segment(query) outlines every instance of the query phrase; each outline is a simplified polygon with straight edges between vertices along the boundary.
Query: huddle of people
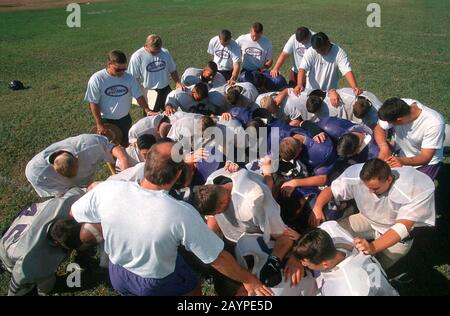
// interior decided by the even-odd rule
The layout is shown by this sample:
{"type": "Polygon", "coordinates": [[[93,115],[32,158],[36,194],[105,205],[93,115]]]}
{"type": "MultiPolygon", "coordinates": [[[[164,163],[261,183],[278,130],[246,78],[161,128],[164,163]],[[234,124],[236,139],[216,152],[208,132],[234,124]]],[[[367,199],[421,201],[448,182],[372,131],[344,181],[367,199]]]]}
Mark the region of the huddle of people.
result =
{"type": "Polygon", "coordinates": [[[212,277],[217,295],[399,295],[384,272],[409,252],[414,241],[414,227],[435,226],[435,181],[443,160],[445,125],[442,115],[417,100],[393,97],[382,102],[372,93],[359,87],[346,52],[325,35],[300,26],[287,42],[274,65],[272,43],[263,33],[263,25],[257,21],[250,28],[250,32],[233,39],[230,31],[224,30],[210,40],[207,51],[213,58],[202,68],[189,68],[179,77],[174,59],[157,34],[148,36],[143,47],[132,54],[128,64],[125,53],[115,50],[108,53],[106,68],[94,73],[88,83],[85,99],[94,118],[97,134],[82,134],[52,144],[32,158],[25,170],[26,177],[39,196],[48,199],[21,211],[0,239],[0,256],[3,266],[10,272],[9,295],[24,295],[36,289],[40,293],[49,293],[55,282],[55,271],[70,252],[98,245],[102,257],[101,266],[108,269],[112,286],[121,295],[201,295],[201,277],[212,277]],[[104,181],[92,182],[102,161],[115,165],[116,173],[104,181]],[[122,135],[121,144],[112,144],[105,135],[108,129],[106,123],[115,125],[122,135]],[[133,97],[145,115],[133,124],[130,113],[133,97]],[[280,69],[290,55],[293,64],[287,81],[281,74],[280,69]],[[338,81],[343,75],[350,87],[338,89],[338,81]],[[150,93],[156,94],[154,105],[149,107],[150,93]],[[260,146],[252,147],[252,134],[260,146]],[[176,83],[173,91],[169,84],[170,77],[176,83]]]}

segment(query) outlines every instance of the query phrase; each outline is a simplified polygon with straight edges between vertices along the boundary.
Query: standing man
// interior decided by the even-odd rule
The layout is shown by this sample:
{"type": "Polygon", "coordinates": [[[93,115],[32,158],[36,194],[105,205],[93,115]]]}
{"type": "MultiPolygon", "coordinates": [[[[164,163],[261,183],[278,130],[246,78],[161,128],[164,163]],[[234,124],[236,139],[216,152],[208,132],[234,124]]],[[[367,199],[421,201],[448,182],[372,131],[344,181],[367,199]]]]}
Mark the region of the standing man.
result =
{"type": "Polygon", "coordinates": [[[433,180],[436,178],[443,160],[443,143],[445,135],[445,125],[444,120],[441,114],[430,108],[415,100],[409,99],[390,98],[383,103],[378,113],[380,119],[374,130],[374,136],[377,143],[380,148],[379,159],[385,159],[391,167],[400,167],[404,165],[412,166],[425,173],[433,180]],[[395,143],[395,148],[399,153],[398,157],[392,154],[391,150],[386,141],[386,130],[393,128],[393,139],[395,143]]]}
{"type": "Polygon", "coordinates": [[[103,161],[110,163],[114,163],[114,158],[119,159],[123,170],[128,168],[128,161],[127,156],[123,148],[119,145],[115,145],[109,142],[105,136],[89,134],[83,134],[78,136],[68,138],[51,145],[35,156],[27,165],[25,171],[26,177],[40,197],[62,196],[70,189],[74,187],[87,187],[92,181],[96,173],[99,164],[103,161]]]}
{"type": "Polygon", "coordinates": [[[128,71],[131,75],[137,79],[144,89],[156,91],[157,95],[156,101],[153,110],[157,112],[163,110],[165,101],[171,90],[169,83],[169,73],[175,83],[177,89],[184,90],[185,86],[181,84],[179,76],[176,69],[176,65],[170,53],[167,49],[162,47],[162,40],[160,36],[152,34],[147,37],[144,46],[131,55],[128,71]]]}
{"type": "Polygon", "coordinates": [[[218,68],[218,72],[221,73],[231,86],[233,84],[237,81],[239,75],[241,54],[240,47],[232,37],[231,32],[225,29],[221,31],[219,35],[212,38],[209,43],[207,52],[213,56],[213,61],[217,64],[218,68]]]}
{"type": "Polygon", "coordinates": [[[128,132],[132,124],[132,120],[129,114],[132,98],[135,97],[139,105],[143,108],[145,112],[150,112],[147,102],[144,98],[137,82],[130,74],[126,73],[127,60],[126,56],[122,51],[114,50],[108,53],[107,68],[94,73],[89,80],[85,97],[85,101],[89,102],[91,111],[95,120],[97,127],[97,133],[102,135],[106,134],[107,129],[103,123],[110,123],[116,125],[122,132],[123,137],[122,146],[128,147],[128,132]]]}
{"type": "Polygon", "coordinates": [[[285,88],[287,84],[285,78],[280,75],[275,78],[271,77],[269,70],[273,62],[273,57],[272,42],[267,37],[263,35],[263,25],[259,22],[255,22],[250,29],[250,33],[240,36],[236,41],[240,47],[242,54],[242,71],[239,80],[253,83],[258,88],[259,88],[254,79],[255,76],[262,75],[265,77],[265,86],[270,91],[277,91],[285,88]]]}
{"type": "Polygon", "coordinates": [[[289,79],[289,86],[294,88],[297,84],[298,71],[305,52],[311,45],[311,37],[313,33],[306,27],[300,27],[296,29],[296,33],[291,36],[286,43],[271,72],[271,76],[275,78],[279,75],[281,67],[290,54],[292,55],[293,61],[293,66],[290,72],[289,79]]]}
{"type": "Polygon", "coordinates": [[[350,167],[319,194],[310,217],[317,225],[325,219],[323,208],[333,197],[337,201],[346,201],[354,199],[360,213],[345,218],[339,221],[340,225],[354,237],[353,243],[358,250],[368,255],[376,255],[382,265],[386,269],[390,267],[409,252],[414,239],[410,235],[415,226],[435,226],[435,217],[434,184],[429,177],[411,167],[406,167],[391,169],[387,163],[379,159],[372,159],[363,164],[356,164],[350,167]]]}
{"type": "Polygon", "coordinates": [[[340,98],[336,91],[340,77],[339,72],[344,76],[356,95],[360,95],[362,91],[358,86],[348,58],[346,52],[334,43],[330,43],[328,36],[322,32],[314,34],[311,38],[311,46],[305,53],[301,62],[298,73],[297,84],[294,90],[295,94],[297,94],[304,90],[314,90],[318,89],[327,91],[332,105],[337,106],[340,98]]]}
{"type": "Polygon", "coordinates": [[[122,295],[137,295],[141,296],[164,295],[201,295],[201,289],[197,277],[178,252],[180,244],[192,252],[205,264],[210,264],[218,271],[237,281],[242,282],[251,294],[270,295],[271,291],[267,288],[253,275],[239,266],[230,253],[223,250],[224,244],[214,233],[210,231],[201,216],[191,205],[177,200],[170,196],[169,192],[180,176],[185,162],[175,162],[171,155],[174,144],[166,142],[154,145],[149,151],[145,164],[144,179],[139,183],[123,181],[107,181],[98,185],[72,206],[72,214],[78,222],[101,223],[105,242],[105,251],[110,257],[109,274],[112,285],[122,295]]]}

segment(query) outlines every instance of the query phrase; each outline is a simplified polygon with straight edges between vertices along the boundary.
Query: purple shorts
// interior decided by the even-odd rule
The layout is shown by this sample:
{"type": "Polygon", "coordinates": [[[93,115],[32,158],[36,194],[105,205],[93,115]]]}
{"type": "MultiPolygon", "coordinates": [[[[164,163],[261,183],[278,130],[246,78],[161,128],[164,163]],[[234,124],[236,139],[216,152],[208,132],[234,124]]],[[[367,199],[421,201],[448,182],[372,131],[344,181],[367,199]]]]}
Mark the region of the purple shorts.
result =
{"type": "Polygon", "coordinates": [[[162,279],[148,278],[144,278],[135,274],[120,266],[110,262],[109,267],[109,273],[111,282],[114,289],[122,296],[182,296],[194,290],[198,284],[198,280],[197,277],[181,256],[178,254],[176,261],[175,271],[162,279]]]}
{"type": "Polygon", "coordinates": [[[433,180],[435,180],[437,176],[440,169],[442,163],[440,161],[438,164],[430,165],[425,165],[418,168],[416,169],[419,171],[426,174],[433,180]]]}

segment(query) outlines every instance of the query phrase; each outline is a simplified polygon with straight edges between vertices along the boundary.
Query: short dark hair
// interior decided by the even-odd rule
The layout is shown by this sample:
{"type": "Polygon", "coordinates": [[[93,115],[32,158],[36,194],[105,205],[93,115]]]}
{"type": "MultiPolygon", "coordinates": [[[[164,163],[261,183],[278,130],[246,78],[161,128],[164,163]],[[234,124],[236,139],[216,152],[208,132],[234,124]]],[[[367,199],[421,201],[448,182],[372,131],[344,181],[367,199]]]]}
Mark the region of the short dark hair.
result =
{"type": "Polygon", "coordinates": [[[295,34],[297,42],[301,42],[309,37],[310,33],[310,30],[306,27],[298,27],[295,34]]]}
{"type": "Polygon", "coordinates": [[[229,30],[225,29],[224,29],[220,32],[219,37],[220,39],[225,42],[229,42],[231,40],[232,36],[231,32],[229,30]]]}
{"type": "Polygon", "coordinates": [[[302,147],[299,141],[292,137],[288,137],[283,139],[280,143],[279,148],[279,154],[281,159],[287,161],[289,161],[295,159],[297,154],[298,154],[298,149],[302,147]]]}
{"type": "Polygon", "coordinates": [[[307,233],[298,241],[297,245],[293,248],[293,252],[294,256],[301,260],[302,259],[306,259],[313,263],[317,265],[321,263],[325,260],[329,260],[334,258],[336,256],[337,252],[336,248],[330,235],[325,231],[319,228],[316,228],[307,233]]]}
{"type": "Polygon", "coordinates": [[[205,216],[206,215],[212,215],[216,211],[217,205],[220,195],[221,189],[220,185],[208,184],[209,185],[198,186],[196,191],[194,195],[194,205],[201,215],[205,216]]]}
{"type": "Polygon", "coordinates": [[[145,163],[144,172],[144,176],[146,180],[156,185],[163,185],[167,184],[171,182],[175,179],[176,174],[183,168],[184,163],[183,161],[175,162],[172,158],[170,153],[168,154],[161,152],[160,148],[162,144],[165,144],[169,142],[159,142],[151,147],[147,154],[147,158],[145,163]]]}
{"type": "Polygon", "coordinates": [[[378,112],[379,119],[384,121],[391,122],[410,114],[411,108],[406,102],[399,98],[395,97],[388,99],[383,103],[378,112]]]}
{"type": "Polygon", "coordinates": [[[342,158],[349,158],[355,155],[355,154],[358,149],[360,144],[360,140],[358,136],[352,133],[348,133],[344,135],[339,139],[339,140],[336,147],[337,155],[342,158]]]}
{"type": "Polygon", "coordinates": [[[377,158],[366,161],[361,170],[359,175],[361,180],[365,182],[376,178],[382,181],[386,181],[392,174],[391,168],[389,166],[385,161],[377,158]]]}
{"type": "Polygon", "coordinates": [[[306,103],[306,108],[309,113],[315,113],[319,111],[322,105],[323,101],[324,100],[320,97],[316,95],[310,95],[307,100],[306,103]]]}
{"type": "Polygon", "coordinates": [[[256,71],[252,73],[252,77],[254,86],[258,89],[258,93],[260,91],[262,91],[265,89],[266,77],[261,73],[256,71]]]}
{"type": "Polygon", "coordinates": [[[137,139],[137,145],[138,149],[142,150],[143,149],[150,149],[152,145],[156,143],[156,140],[154,136],[150,134],[142,134],[144,135],[140,135],[137,139]]]}
{"type": "Polygon", "coordinates": [[[368,98],[361,96],[357,96],[356,100],[353,106],[353,113],[357,118],[362,119],[367,116],[368,113],[372,105],[372,104],[368,98]]]}
{"type": "Polygon", "coordinates": [[[213,73],[215,75],[216,75],[218,71],[218,67],[216,63],[213,61],[208,61],[208,62],[205,67],[210,69],[213,73]]]}
{"type": "Polygon", "coordinates": [[[215,127],[216,125],[215,121],[212,118],[212,117],[204,115],[204,116],[201,117],[201,128],[202,132],[206,130],[207,128],[211,127],[215,127]]]}
{"type": "Polygon", "coordinates": [[[311,45],[313,48],[314,49],[319,49],[329,44],[329,39],[328,37],[325,33],[321,32],[320,32],[313,35],[312,34],[311,41],[311,45]]]}
{"type": "Polygon", "coordinates": [[[195,84],[194,88],[193,88],[202,100],[208,97],[208,88],[207,84],[206,84],[202,82],[198,82],[200,83],[195,84]]]}
{"type": "Polygon", "coordinates": [[[122,64],[127,63],[127,59],[126,54],[119,50],[113,50],[109,52],[107,58],[108,63],[118,64],[122,64]]]}
{"type": "Polygon", "coordinates": [[[72,218],[66,219],[59,219],[52,223],[50,228],[48,232],[48,239],[66,248],[73,249],[78,249],[82,243],[80,237],[81,223],[79,223],[72,218]]]}
{"type": "Polygon", "coordinates": [[[256,23],[253,23],[251,28],[257,33],[262,33],[263,31],[263,27],[262,23],[258,22],[254,22],[256,23]]]}
{"type": "Polygon", "coordinates": [[[232,105],[235,105],[238,101],[240,97],[241,93],[240,88],[239,86],[233,86],[228,89],[226,93],[226,98],[228,102],[232,105]]]}

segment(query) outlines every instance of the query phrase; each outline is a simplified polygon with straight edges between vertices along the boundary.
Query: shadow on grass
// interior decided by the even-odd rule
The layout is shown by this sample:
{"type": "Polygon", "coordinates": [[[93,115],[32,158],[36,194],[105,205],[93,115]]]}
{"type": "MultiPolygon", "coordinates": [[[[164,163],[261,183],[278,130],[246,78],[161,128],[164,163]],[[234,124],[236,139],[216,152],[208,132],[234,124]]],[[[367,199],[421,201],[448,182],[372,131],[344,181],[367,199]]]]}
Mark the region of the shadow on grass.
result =
{"type": "Polygon", "coordinates": [[[405,272],[408,274],[406,278],[412,281],[405,283],[394,283],[394,285],[399,291],[401,295],[431,295],[435,296],[450,295],[450,281],[447,277],[449,273],[450,253],[449,249],[450,241],[450,180],[450,164],[447,163],[442,166],[437,179],[438,184],[435,192],[436,202],[436,226],[432,228],[416,228],[417,232],[412,249],[408,255],[406,256],[387,272],[390,278],[405,272]]]}

